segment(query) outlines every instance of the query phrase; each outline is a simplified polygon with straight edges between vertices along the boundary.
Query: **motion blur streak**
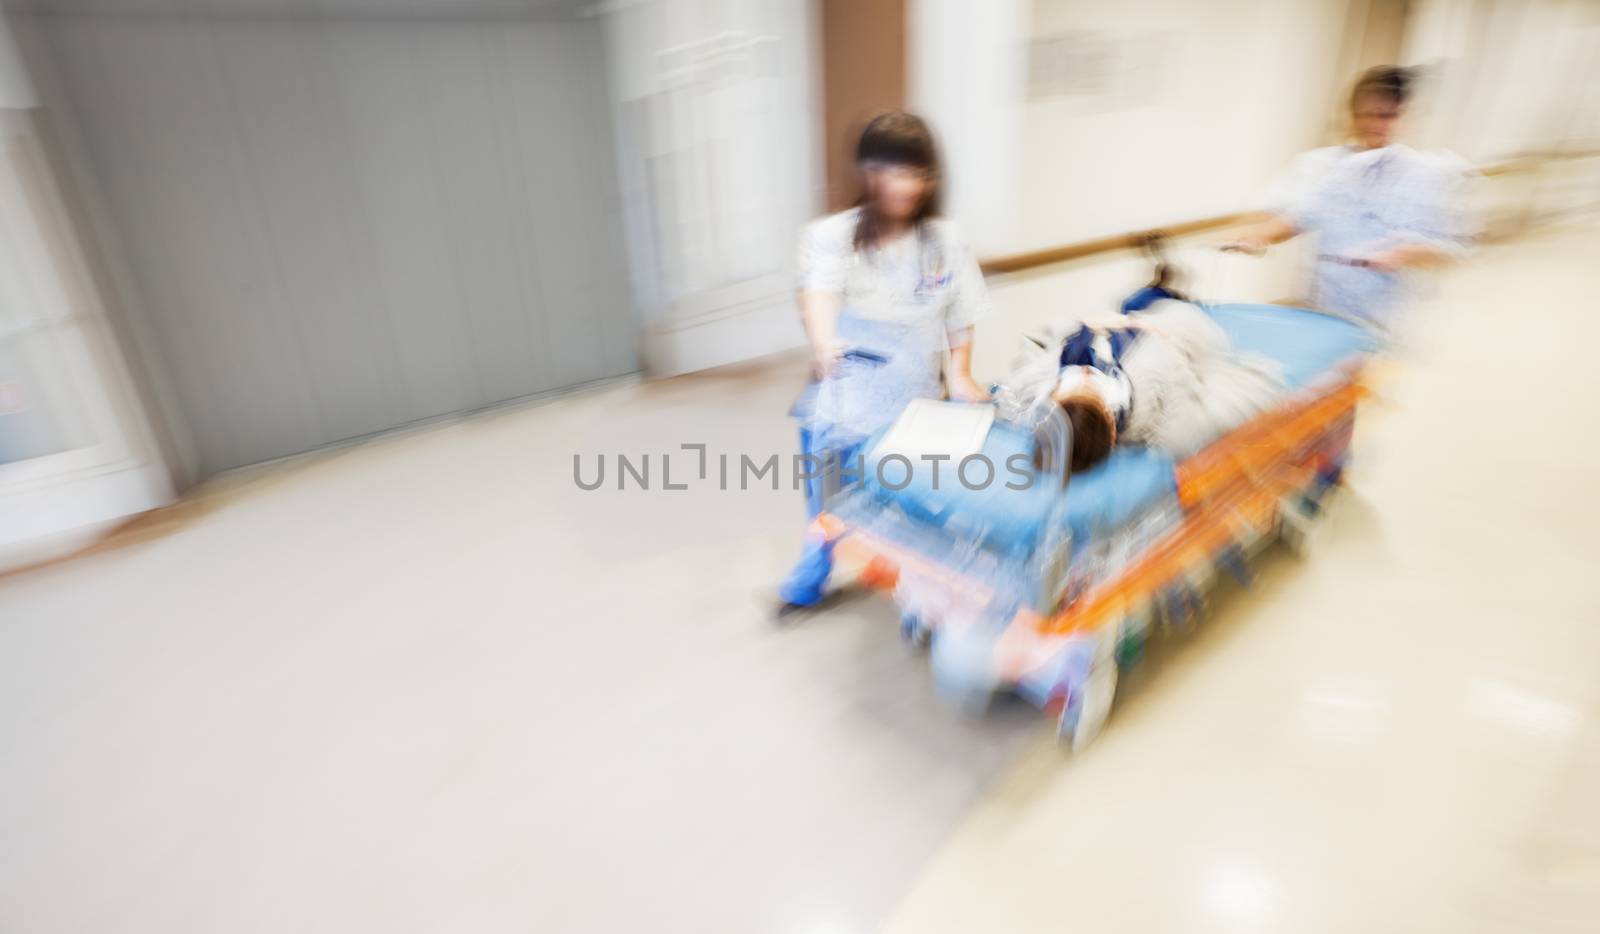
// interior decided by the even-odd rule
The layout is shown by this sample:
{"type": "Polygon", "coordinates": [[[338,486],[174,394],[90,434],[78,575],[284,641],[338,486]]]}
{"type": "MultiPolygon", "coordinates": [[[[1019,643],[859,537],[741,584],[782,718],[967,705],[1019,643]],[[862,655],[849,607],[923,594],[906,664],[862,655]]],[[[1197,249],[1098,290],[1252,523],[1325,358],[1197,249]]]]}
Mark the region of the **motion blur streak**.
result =
{"type": "Polygon", "coordinates": [[[1593,351],[1600,346],[1600,0],[0,0],[0,931],[1237,931],[1588,932],[1600,916],[1600,451],[1593,351]],[[888,483],[884,454],[943,465],[944,489],[888,483]],[[815,467],[861,463],[852,484],[815,467]]]}

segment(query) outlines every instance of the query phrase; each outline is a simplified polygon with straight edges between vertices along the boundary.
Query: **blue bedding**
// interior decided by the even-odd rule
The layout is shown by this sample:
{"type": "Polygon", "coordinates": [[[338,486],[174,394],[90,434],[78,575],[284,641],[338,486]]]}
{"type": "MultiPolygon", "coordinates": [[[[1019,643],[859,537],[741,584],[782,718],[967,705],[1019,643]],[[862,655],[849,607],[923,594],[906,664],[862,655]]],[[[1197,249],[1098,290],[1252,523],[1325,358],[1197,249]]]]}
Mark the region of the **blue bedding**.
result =
{"type": "MultiPolygon", "coordinates": [[[[967,489],[955,476],[953,464],[941,467],[937,491],[930,470],[917,469],[905,489],[893,490],[879,482],[875,464],[869,459],[865,486],[880,500],[893,502],[910,515],[964,537],[979,535],[992,547],[1022,555],[1033,549],[1061,491],[1057,478],[1038,478],[1029,489],[1011,490],[1005,484],[1018,478],[1005,466],[1014,453],[1032,457],[1032,436],[1006,424],[995,424],[982,451],[996,469],[995,482],[980,490],[967,489]]],[[[1291,390],[1302,387],[1349,356],[1373,348],[1372,337],[1359,326],[1315,312],[1273,305],[1235,304],[1208,308],[1239,350],[1264,354],[1280,362],[1291,390]]],[[[1142,448],[1120,447],[1102,464],[1071,478],[1064,513],[1076,547],[1126,524],[1160,499],[1176,495],[1176,465],[1170,456],[1142,448]]],[[[883,478],[893,486],[905,476],[896,464],[885,465],[883,478]]],[[[967,476],[976,486],[983,478],[983,471],[975,464],[967,476]]]]}
{"type": "Polygon", "coordinates": [[[1328,315],[1300,309],[1261,304],[1211,305],[1207,310],[1228,334],[1235,348],[1242,352],[1255,352],[1271,357],[1283,365],[1285,378],[1291,389],[1299,389],[1353,354],[1371,351],[1376,345],[1371,333],[1356,324],[1328,315]]]}

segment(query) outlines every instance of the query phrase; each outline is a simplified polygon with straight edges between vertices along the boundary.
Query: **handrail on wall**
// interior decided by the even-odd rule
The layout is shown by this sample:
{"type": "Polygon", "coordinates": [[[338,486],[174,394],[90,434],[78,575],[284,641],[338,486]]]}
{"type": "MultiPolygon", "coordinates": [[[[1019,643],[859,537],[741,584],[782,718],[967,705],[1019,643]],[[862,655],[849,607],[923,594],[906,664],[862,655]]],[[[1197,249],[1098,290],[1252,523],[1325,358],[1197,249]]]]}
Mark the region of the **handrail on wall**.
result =
{"type": "MultiPolygon", "coordinates": [[[[1141,248],[1154,234],[1174,238],[1259,222],[1271,216],[1264,212],[1252,211],[1225,214],[1149,229],[1116,234],[1038,250],[994,257],[980,261],[980,269],[986,275],[1012,273],[1107,253],[1141,248]]],[[[1544,151],[1481,166],[1476,173],[1487,178],[1535,171],[1547,163],[1600,155],[1600,149],[1544,151]]]]}
{"type": "Polygon", "coordinates": [[[1238,212],[1168,225],[1160,228],[1123,233],[1039,250],[991,258],[980,261],[980,269],[986,275],[1010,273],[1110,252],[1141,248],[1153,234],[1173,238],[1261,221],[1270,216],[1263,212],[1238,212]]]}

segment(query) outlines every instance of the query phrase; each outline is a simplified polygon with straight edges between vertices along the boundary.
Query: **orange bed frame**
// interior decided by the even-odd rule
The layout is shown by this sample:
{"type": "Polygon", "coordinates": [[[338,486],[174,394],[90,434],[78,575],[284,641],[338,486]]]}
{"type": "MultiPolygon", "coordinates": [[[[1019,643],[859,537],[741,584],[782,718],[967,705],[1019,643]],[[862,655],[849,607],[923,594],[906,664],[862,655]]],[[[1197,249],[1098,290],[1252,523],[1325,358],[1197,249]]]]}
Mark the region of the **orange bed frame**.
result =
{"type": "MultiPolygon", "coordinates": [[[[1018,611],[997,645],[1003,675],[1016,679],[1041,657],[1041,646],[1058,645],[1065,638],[1092,636],[1150,607],[1169,587],[1212,570],[1226,551],[1270,537],[1277,531],[1283,510],[1337,469],[1348,445],[1358,403],[1366,395],[1361,359],[1341,367],[1331,379],[1227,435],[1177,467],[1177,491],[1183,514],[1177,525],[1114,576],[1096,583],[1047,614],[1028,608],[1018,611]]],[[[908,549],[886,541],[825,512],[814,521],[813,530],[833,543],[837,557],[861,568],[857,584],[893,590],[903,569],[959,588],[976,599],[987,600],[989,588],[908,549]]]]}

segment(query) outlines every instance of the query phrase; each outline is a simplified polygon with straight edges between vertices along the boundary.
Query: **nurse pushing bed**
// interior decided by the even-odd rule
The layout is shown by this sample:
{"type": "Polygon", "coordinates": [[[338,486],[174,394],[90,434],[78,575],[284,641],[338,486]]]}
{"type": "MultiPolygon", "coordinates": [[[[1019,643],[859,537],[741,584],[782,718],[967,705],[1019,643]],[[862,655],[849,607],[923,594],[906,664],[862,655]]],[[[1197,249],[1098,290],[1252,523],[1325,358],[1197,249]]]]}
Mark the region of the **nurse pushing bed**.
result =
{"type": "MultiPolygon", "coordinates": [[[[973,324],[988,313],[989,299],[977,262],[949,222],[939,217],[940,165],[932,135],[922,119],[908,113],[889,113],[871,120],[858,143],[856,158],[862,193],[856,207],[812,222],[801,233],[798,258],[800,307],[813,355],[814,381],[791,413],[799,420],[802,450],[818,463],[847,464],[870,435],[892,422],[915,399],[987,400],[988,395],[970,376],[973,324]]],[[[779,589],[786,608],[812,606],[822,600],[832,565],[831,546],[808,532],[801,559],[779,589]]],[[[824,477],[810,478],[806,492],[808,515],[813,518],[821,511],[824,477]]]]}
{"type": "Polygon", "coordinates": [[[1271,219],[1223,248],[1258,255],[1269,246],[1310,232],[1319,239],[1308,293],[1312,306],[1363,323],[1379,334],[1391,334],[1408,296],[1414,271],[1441,266],[1462,256],[1475,230],[1464,192],[1471,174],[1462,159],[1445,154],[1426,154],[1396,142],[1396,132],[1416,82],[1410,69],[1379,65],[1358,78],[1350,98],[1351,141],[1344,145],[1327,147],[1304,154],[1276,188],[1271,219]]]}

